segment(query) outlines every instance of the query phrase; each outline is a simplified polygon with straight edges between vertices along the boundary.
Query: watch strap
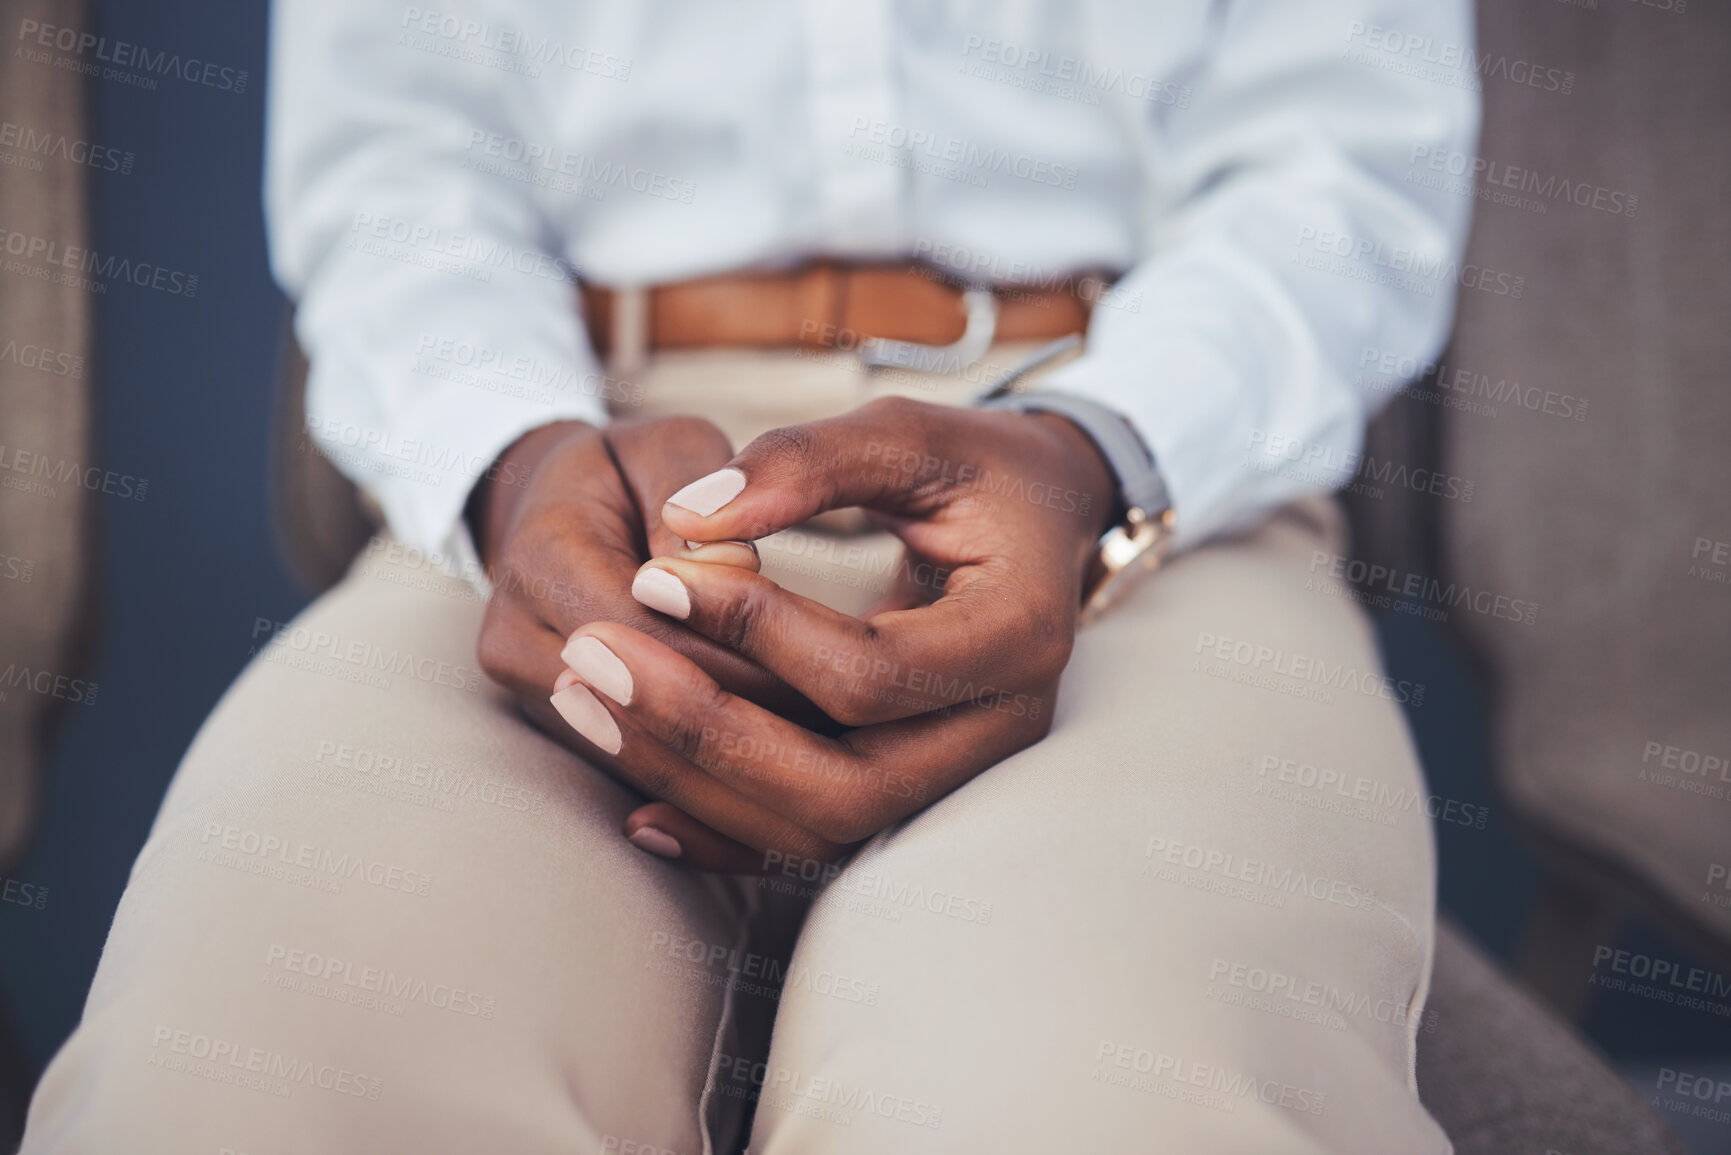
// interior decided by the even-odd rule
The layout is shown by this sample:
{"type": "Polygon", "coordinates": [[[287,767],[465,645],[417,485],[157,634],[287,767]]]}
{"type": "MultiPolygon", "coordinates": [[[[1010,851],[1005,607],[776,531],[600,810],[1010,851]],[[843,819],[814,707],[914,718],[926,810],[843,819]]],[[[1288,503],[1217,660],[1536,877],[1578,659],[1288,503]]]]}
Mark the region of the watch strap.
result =
{"type": "Polygon", "coordinates": [[[1067,418],[1080,427],[1097,446],[1115,475],[1125,506],[1140,509],[1151,516],[1157,516],[1171,507],[1169,493],[1151,450],[1126,418],[1111,408],[1075,394],[1056,390],[1033,390],[1022,393],[1004,393],[977,402],[980,408],[1025,412],[1053,413],[1067,418]]]}

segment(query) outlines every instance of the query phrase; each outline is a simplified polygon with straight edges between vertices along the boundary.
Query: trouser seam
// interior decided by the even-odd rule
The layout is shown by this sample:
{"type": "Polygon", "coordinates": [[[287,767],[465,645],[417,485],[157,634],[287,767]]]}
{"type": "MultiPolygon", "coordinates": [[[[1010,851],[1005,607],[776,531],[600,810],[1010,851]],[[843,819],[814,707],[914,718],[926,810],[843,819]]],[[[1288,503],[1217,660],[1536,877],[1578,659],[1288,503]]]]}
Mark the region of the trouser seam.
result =
{"type": "MultiPolygon", "coordinates": [[[[698,1106],[698,1119],[703,1155],[717,1155],[710,1129],[710,1107],[716,1093],[719,1065],[728,1034],[733,1025],[733,1014],[742,972],[735,968],[729,977],[716,1027],[703,1089],[698,1106]]],[[[759,904],[756,888],[752,886],[739,886],[743,900],[731,957],[740,959],[749,948],[759,904]]],[[[744,1124],[749,1126],[750,1118],[743,1111],[741,1117],[744,1124]]]]}

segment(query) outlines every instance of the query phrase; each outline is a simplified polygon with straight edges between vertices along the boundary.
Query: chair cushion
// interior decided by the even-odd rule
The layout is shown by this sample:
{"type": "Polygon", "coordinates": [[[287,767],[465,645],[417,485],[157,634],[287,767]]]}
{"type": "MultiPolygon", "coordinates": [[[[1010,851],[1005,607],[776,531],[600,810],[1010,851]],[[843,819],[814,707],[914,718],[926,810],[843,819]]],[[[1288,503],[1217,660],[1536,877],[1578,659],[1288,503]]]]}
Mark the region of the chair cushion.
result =
{"type": "Polygon", "coordinates": [[[1532,624],[1492,612],[1453,611],[1451,619],[1489,670],[1499,781],[1513,812],[1552,849],[1630,883],[1676,926],[1731,952],[1731,558],[1731,321],[1730,136],[1723,121],[1731,102],[1731,5],[1488,3],[1479,4],[1485,119],[1475,226],[1464,273],[1455,347],[1442,373],[1444,470],[1473,483],[1472,500],[1439,503],[1445,578],[1470,591],[1536,604],[1532,624]],[[1515,61],[1572,75],[1569,92],[1513,83],[1515,61]]]}
{"type": "MultiPolygon", "coordinates": [[[[93,505],[127,499],[102,496],[103,472],[93,444],[94,295],[72,280],[56,280],[48,274],[63,272],[46,257],[23,255],[16,260],[30,272],[0,277],[0,470],[8,483],[0,489],[0,845],[0,869],[14,862],[28,840],[37,807],[39,766],[53,715],[95,696],[83,670],[93,638],[91,623],[93,505]]],[[[0,178],[0,222],[18,238],[53,238],[64,254],[83,250],[92,242],[87,183],[90,169],[50,155],[39,170],[9,164],[0,178]]],[[[18,49],[0,54],[0,107],[10,130],[21,124],[45,140],[90,140],[86,79],[79,72],[32,63],[18,49]]],[[[29,0],[8,7],[9,18],[82,28],[86,19],[82,1],[29,0]]],[[[133,500],[142,499],[146,491],[135,477],[127,485],[133,500]]],[[[132,511],[110,504],[110,516],[133,517],[132,511]]]]}
{"type": "Polygon", "coordinates": [[[1456,1155],[1542,1155],[1549,1151],[1578,1155],[1685,1155],[1685,1149],[1634,1090],[1628,1086],[1569,1028],[1498,971],[1460,930],[1444,919],[1439,923],[1429,1007],[1436,1026],[1420,1032],[1416,1075],[1421,1099],[1454,1143],[1456,1155]]]}
{"type": "Polygon", "coordinates": [[[317,596],[337,584],[383,521],[370,514],[360,490],[321,452],[306,427],[305,398],[308,364],[292,332],[292,308],[286,311],[281,361],[275,386],[276,410],[273,425],[273,498],[276,538],[289,569],[309,596],[317,596]]]}

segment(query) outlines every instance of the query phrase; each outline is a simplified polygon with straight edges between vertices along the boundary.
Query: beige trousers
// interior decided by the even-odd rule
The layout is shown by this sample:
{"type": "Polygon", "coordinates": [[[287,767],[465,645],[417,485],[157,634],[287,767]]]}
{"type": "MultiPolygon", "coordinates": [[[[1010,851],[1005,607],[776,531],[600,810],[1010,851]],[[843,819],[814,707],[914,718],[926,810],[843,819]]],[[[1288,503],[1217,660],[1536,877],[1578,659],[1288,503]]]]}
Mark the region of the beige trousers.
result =
{"type": "MultiPolygon", "coordinates": [[[[527,726],[473,658],[482,605],[468,588],[382,537],[343,581],[260,649],[190,748],[133,870],[79,1027],[43,1077],[30,1113],[25,1152],[299,1155],[396,1152],[723,1153],[810,1155],[993,1151],[1447,1152],[1413,1088],[1413,1058],[1432,957],[1434,863],[1423,786],[1397,701],[1423,691],[1383,677],[1367,621],[1316,560],[1344,549],[1335,507],[1321,500],[1284,510],[1255,533],[1181,556],[1079,637],[1047,738],[870,841],[839,873],[796,862],[763,879],[704,876],[638,851],[619,836],[622,818],[642,800],[527,726]]],[[[766,543],[766,571],[842,606],[868,600],[890,580],[883,538],[830,538],[802,529],[766,543]]]]}

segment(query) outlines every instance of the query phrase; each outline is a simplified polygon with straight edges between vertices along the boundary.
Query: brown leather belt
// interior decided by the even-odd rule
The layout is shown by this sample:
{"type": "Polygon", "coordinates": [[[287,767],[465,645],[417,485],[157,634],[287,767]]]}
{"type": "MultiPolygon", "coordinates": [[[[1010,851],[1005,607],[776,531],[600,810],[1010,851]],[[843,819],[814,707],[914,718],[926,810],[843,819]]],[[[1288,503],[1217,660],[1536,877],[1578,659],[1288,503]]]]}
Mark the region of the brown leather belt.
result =
{"type": "MultiPolygon", "coordinates": [[[[715,347],[802,347],[851,349],[867,337],[931,345],[948,345],[961,339],[968,323],[963,290],[941,271],[917,264],[869,265],[819,261],[791,270],[720,275],[650,288],[646,300],[646,350],[715,347]]],[[[991,290],[998,306],[994,340],[1010,341],[1052,340],[1086,330],[1089,301],[1096,300],[1104,278],[1079,274],[1053,287],[998,286],[991,290]]],[[[585,282],[581,286],[585,319],[593,346],[604,355],[611,350],[619,293],[585,282]]]]}

